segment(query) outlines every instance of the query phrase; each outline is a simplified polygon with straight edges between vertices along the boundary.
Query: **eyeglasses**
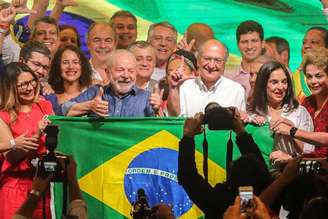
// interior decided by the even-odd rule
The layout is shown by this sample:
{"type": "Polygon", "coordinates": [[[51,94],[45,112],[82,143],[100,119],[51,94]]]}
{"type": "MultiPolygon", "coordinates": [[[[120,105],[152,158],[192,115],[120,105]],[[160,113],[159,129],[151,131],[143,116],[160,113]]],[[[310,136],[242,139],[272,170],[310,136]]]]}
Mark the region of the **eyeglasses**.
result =
{"type": "Polygon", "coordinates": [[[37,85],[37,83],[36,79],[31,79],[33,80],[17,83],[16,87],[17,85],[17,89],[24,90],[26,90],[30,84],[34,89],[37,85]]]}
{"type": "Polygon", "coordinates": [[[202,59],[206,62],[211,62],[213,60],[215,64],[219,65],[223,65],[224,64],[226,60],[221,58],[214,58],[205,56],[201,56],[202,59]]]}
{"type": "Polygon", "coordinates": [[[43,65],[39,62],[38,61],[28,60],[30,62],[35,66],[37,67],[37,69],[43,68],[44,70],[49,71],[49,66],[47,65],[43,65]]]}

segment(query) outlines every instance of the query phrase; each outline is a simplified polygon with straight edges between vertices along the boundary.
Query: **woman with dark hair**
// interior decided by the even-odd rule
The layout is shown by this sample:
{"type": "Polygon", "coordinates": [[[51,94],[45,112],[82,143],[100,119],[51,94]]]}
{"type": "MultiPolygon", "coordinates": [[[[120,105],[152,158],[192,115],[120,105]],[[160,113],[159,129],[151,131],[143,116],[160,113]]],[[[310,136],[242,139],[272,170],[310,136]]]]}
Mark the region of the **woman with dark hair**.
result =
{"type": "MultiPolygon", "coordinates": [[[[46,115],[52,114],[52,108],[50,103],[43,99],[39,98],[40,85],[36,76],[28,66],[22,63],[15,62],[8,65],[5,70],[0,81],[0,147],[0,151],[4,158],[1,168],[0,187],[0,204],[1,202],[0,215],[0,219],[10,219],[25,200],[29,194],[40,195],[37,191],[32,190],[32,182],[35,171],[35,167],[32,166],[31,161],[46,152],[44,144],[45,140],[42,134],[44,129],[50,122],[46,119],[46,115]]],[[[42,202],[40,202],[34,214],[34,218],[42,218],[42,202]]],[[[47,192],[46,199],[46,212],[47,218],[50,218],[50,196],[47,192]]]]}
{"type": "Polygon", "coordinates": [[[77,30],[74,26],[68,25],[60,25],[59,28],[60,48],[64,47],[68,45],[73,45],[79,48],[80,48],[81,44],[81,42],[79,34],[77,30]]]}
{"type": "Polygon", "coordinates": [[[312,150],[312,153],[307,154],[306,156],[311,157],[328,157],[328,85],[328,49],[321,47],[315,49],[309,50],[304,57],[302,65],[304,74],[305,74],[306,82],[312,94],[311,96],[305,98],[302,104],[308,111],[313,119],[314,127],[314,132],[302,129],[298,129],[291,124],[287,124],[283,123],[278,125],[277,128],[280,134],[288,135],[289,131],[293,129],[295,130],[295,138],[315,145],[312,150]]]}
{"type": "MultiPolygon", "coordinates": [[[[304,107],[299,105],[294,95],[292,83],[290,75],[287,69],[281,64],[275,61],[271,61],[264,64],[260,69],[256,79],[253,97],[253,101],[251,105],[251,112],[258,116],[264,117],[270,124],[271,128],[282,121],[292,123],[295,127],[310,131],[313,131],[313,123],[310,115],[304,107]]],[[[308,151],[311,146],[293,138],[294,133],[292,130],[289,136],[285,136],[277,134],[273,136],[275,139],[274,152],[271,153],[270,158],[274,163],[288,160],[293,156],[303,153],[308,151]]],[[[272,129],[275,133],[278,130],[272,129]]]]}
{"type": "Polygon", "coordinates": [[[49,74],[48,82],[51,86],[55,93],[45,96],[45,98],[51,102],[53,106],[54,111],[56,115],[62,115],[61,108],[61,104],[62,104],[77,96],[91,85],[92,81],[91,77],[92,73],[90,65],[88,59],[82,54],[81,50],[71,45],[69,45],[59,49],[54,56],[49,74]]]}

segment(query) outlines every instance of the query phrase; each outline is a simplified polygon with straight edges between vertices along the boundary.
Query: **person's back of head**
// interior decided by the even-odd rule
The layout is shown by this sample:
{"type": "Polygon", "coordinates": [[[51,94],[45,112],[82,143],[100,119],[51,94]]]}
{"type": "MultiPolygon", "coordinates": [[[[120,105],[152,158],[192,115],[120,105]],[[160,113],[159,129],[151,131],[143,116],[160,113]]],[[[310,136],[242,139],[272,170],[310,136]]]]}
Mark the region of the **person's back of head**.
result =
{"type": "Polygon", "coordinates": [[[248,154],[240,156],[240,158],[233,162],[231,172],[231,178],[230,184],[233,190],[237,190],[239,186],[253,186],[254,194],[259,195],[273,180],[265,164],[261,162],[252,154],[248,154]]]}
{"type": "Polygon", "coordinates": [[[317,197],[312,199],[305,205],[305,206],[301,214],[300,219],[327,219],[328,217],[328,199],[325,197],[317,197]]]}
{"type": "Polygon", "coordinates": [[[210,39],[214,39],[214,32],[212,28],[208,25],[204,23],[193,23],[188,27],[186,32],[187,38],[187,40],[186,38],[188,45],[194,38],[195,42],[195,43],[192,49],[192,52],[195,52],[196,48],[200,45],[206,41],[210,39]]]}

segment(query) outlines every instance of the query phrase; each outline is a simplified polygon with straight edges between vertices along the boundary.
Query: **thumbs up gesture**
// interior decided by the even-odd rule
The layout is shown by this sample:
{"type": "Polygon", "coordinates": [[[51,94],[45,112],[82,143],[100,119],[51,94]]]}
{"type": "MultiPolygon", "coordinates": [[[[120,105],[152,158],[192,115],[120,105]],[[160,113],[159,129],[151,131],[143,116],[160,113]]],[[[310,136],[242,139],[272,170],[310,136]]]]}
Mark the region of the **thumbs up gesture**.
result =
{"type": "Polygon", "coordinates": [[[155,112],[156,113],[157,113],[159,109],[161,104],[162,104],[162,98],[164,93],[164,89],[160,90],[159,86],[158,84],[154,84],[156,85],[154,86],[153,91],[149,98],[149,101],[152,107],[155,112]]]}
{"type": "Polygon", "coordinates": [[[93,112],[102,117],[104,117],[108,116],[108,108],[109,110],[108,102],[103,100],[102,101],[102,97],[104,93],[104,91],[102,87],[100,87],[98,94],[97,94],[91,102],[91,103],[90,107],[93,112]]]}

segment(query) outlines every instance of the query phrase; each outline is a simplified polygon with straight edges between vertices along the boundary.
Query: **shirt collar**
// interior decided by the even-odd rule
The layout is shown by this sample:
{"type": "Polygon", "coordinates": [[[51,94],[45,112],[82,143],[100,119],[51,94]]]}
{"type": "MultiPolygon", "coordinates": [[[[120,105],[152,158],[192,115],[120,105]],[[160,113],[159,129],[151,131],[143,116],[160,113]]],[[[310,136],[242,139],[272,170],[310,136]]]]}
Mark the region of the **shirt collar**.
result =
{"type": "Polygon", "coordinates": [[[242,64],[240,64],[239,69],[239,74],[248,74],[250,73],[246,71],[242,68],[242,64]]]}
{"type": "Polygon", "coordinates": [[[202,90],[206,92],[208,92],[215,91],[219,85],[224,79],[223,80],[224,76],[220,76],[220,77],[213,86],[209,89],[208,89],[200,77],[197,77],[196,79],[196,83],[200,88],[202,90]]]}

